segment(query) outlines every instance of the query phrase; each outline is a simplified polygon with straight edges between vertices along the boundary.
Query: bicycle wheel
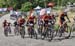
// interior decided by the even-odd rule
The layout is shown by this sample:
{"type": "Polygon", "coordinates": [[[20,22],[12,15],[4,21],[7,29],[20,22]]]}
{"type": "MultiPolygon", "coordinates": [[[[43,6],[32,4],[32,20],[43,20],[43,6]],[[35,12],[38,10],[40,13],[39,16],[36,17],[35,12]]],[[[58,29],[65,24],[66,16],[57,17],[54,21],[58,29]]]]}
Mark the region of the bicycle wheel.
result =
{"type": "Polygon", "coordinates": [[[69,38],[71,34],[71,30],[70,26],[67,26],[65,31],[64,32],[63,34],[62,32],[62,36],[66,38],[69,38]]]}
{"type": "Polygon", "coordinates": [[[48,29],[47,34],[48,39],[49,37],[49,41],[53,40],[54,34],[54,30],[51,28],[52,29],[48,29]]]}
{"type": "Polygon", "coordinates": [[[14,29],[14,33],[15,35],[19,35],[19,31],[18,28],[15,27],[14,29]]]}
{"type": "Polygon", "coordinates": [[[4,34],[7,38],[8,34],[8,31],[4,30],[4,34]]]}
{"type": "Polygon", "coordinates": [[[62,35],[64,32],[64,28],[63,27],[59,27],[59,28],[56,32],[55,36],[62,37],[62,35]]]}
{"type": "Polygon", "coordinates": [[[38,29],[38,34],[41,34],[42,28],[40,25],[38,29]]]}
{"type": "Polygon", "coordinates": [[[65,37],[65,38],[69,38],[71,35],[71,27],[69,26],[67,26],[67,29],[65,33],[67,34],[65,37]]]}
{"type": "Polygon", "coordinates": [[[45,27],[43,31],[42,32],[42,36],[41,34],[42,40],[43,40],[49,36],[47,36],[48,28],[49,27],[45,27]]]}
{"type": "Polygon", "coordinates": [[[36,31],[34,31],[34,35],[35,39],[37,39],[37,35],[36,31]]]}
{"type": "Polygon", "coordinates": [[[8,36],[8,29],[7,25],[4,29],[4,34],[7,38],[8,36]]]}
{"type": "Polygon", "coordinates": [[[32,38],[33,38],[34,34],[34,29],[33,28],[29,28],[28,31],[29,37],[32,38]]]}
{"type": "Polygon", "coordinates": [[[20,32],[21,38],[24,38],[25,32],[23,31],[20,32]]]}
{"type": "Polygon", "coordinates": [[[23,26],[21,30],[20,29],[20,34],[22,38],[24,38],[25,32],[25,28],[23,26]]]}
{"type": "Polygon", "coordinates": [[[62,35],[64,32],[64,28],[62,26],[59,30],[59,37],[62,37],[62,35]]]}

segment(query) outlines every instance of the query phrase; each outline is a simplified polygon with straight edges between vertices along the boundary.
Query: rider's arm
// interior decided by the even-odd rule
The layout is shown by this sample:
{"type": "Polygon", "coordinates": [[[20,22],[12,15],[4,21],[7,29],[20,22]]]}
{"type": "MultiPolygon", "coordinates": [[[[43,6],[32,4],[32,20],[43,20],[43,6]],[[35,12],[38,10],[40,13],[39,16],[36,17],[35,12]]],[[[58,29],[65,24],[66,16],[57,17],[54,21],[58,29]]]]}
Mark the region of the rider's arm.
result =
{"type": "Polygon", "coordinates": [[[56,19],[54,15],[51,17],[54,22],[56,21],[56,19]]]}
{"type": "Polygon", "coordinates": [[[68,16],[66,14],[66,17],[70,23],[70,20],[68,16]]]}

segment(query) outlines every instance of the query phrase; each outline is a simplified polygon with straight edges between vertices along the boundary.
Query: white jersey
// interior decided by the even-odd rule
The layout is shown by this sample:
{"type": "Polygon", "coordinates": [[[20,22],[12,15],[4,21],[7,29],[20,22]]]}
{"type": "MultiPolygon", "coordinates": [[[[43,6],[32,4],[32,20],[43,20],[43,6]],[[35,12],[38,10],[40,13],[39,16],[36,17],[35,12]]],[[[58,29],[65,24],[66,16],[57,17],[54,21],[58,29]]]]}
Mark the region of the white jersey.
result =
{"type": "Polygon", "coordinates": [[[14,11],[12,10],[10,10],[10,15],[14,14],[14,11]]]}
{"type": "Polygon", "coordinates": [[[40,16],[45,14],[46,12],[46,10],[45,9],[41,9],[40,14],[40,16]]]}

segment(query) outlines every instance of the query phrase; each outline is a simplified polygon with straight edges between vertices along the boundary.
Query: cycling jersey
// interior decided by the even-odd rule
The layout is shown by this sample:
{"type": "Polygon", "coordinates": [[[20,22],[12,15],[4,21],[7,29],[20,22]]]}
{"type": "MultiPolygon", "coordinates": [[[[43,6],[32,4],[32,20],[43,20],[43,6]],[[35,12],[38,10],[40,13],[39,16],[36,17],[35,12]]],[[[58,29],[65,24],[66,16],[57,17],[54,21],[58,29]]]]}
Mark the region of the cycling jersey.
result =
{"type": "Polygon", "coordinates": [[[7,22],[3,22],[3,27],[7,26],[8,25],[7,22]]]}
{"type": "Polygon", "coordinates": [[[66,21],[65,20],[65,16],[68,16],[64,14],[61,14],[60,16],[60,20],[66,21]]]}
{"type": "Polygon", "coordinates": [[[34,21],[35,16],[30,16],[28,19],[28,21],[34,21]]]}
{"type": "Polygon", "coordinates": [[[60,23],[61,26],[65,20],[65,16],[68,16],[66,14],[62,13],[59,18],[60,19],[59,23],[60,23]]]}
{"type": "Polygon", "coordinates": [[[49,20],[53,19],[53,16],[49,16],[49,20]]]}
{"type": "Polygon", "coordinates": [[[25,19],[21,18],[19,18],[18,21],[19,26],[21,26],[25,23],[25,19]]]}
{"type": "Polygon", "coordinates": [[[45,15],[44,14],[42,21],[45,23],[43,24],[48,24],[49,20],[49,16],[45,15]]]}
{"type": "Polygon", "coordinates": [[[4,20],[3,25],[3,27],[8,26],[8,24],[7,20],[4,20]]]}
{"type": "Polygon", "coordinates": [[[29,16],[28,21],[30,23],[34,23],[35,16],[29,16]]]}
{"type": "Polygon", "coordinates": [[[49,19],[49,16],[45,15],[44,17],[43,15],[43,20],[46,21],[50,20],[49,19]]]}

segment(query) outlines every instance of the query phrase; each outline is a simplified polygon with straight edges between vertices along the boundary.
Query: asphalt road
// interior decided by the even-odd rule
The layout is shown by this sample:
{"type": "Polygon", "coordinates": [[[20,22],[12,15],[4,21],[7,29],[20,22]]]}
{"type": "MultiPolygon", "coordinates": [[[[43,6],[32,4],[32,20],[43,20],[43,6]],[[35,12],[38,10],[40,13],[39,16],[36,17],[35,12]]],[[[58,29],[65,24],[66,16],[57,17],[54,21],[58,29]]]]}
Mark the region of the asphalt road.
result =
{"type": "Polygon", "coordinates": [[[3,33],[2,23],[6,18],[9,22],[13,23],[15,21],[11,20],[10,19],[9,14],[5,15],[4,16],[0,18],[0,46],[75,46],[75,33],[72,34],[70,38],[71,39],[66,39],[60,38],[62,40],[58,40],[59,38],[55,38],[50,42],[49,42],[46,40],[36,39],[38,40],[29,38],[28,37],[27,35],[23,40],[20,36],[15,36],[13,32],[13,26],[12,29],[12,34],[9,35],[9,37],[5,37],[3,33]]]}

